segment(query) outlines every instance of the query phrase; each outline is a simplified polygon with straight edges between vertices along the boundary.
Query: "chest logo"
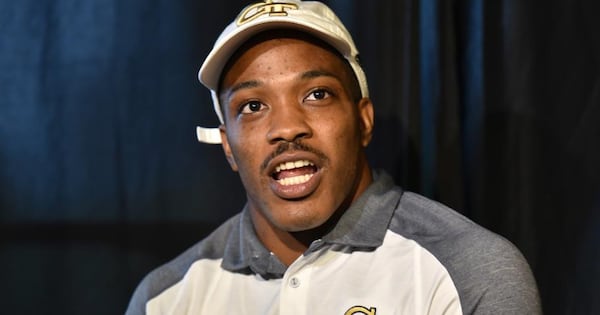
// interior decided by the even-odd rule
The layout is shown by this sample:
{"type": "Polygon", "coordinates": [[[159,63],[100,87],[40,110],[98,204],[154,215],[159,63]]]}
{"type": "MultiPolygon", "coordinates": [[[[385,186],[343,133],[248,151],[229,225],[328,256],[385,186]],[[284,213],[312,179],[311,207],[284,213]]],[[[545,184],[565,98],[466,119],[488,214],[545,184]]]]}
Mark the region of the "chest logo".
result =
{"type": "Polygon", "coordinates": [[[373,307],[368,308],[363,306],[353,306],[344,313],[344,315],[376,315],[376,309],[377,308],[373,307]]]}
{"type": "Polygon", "coordinates": [[[299,7],[294,3],[289,3],[283,2],[273,3],[273,0],[266,0],[263,2],[257,3],[249,6],[241,12],[237,19],[237,24],[238,26],[255,19],[263,15],[278,16],[287,16],[287,10],[295,10],[299,7]]]}

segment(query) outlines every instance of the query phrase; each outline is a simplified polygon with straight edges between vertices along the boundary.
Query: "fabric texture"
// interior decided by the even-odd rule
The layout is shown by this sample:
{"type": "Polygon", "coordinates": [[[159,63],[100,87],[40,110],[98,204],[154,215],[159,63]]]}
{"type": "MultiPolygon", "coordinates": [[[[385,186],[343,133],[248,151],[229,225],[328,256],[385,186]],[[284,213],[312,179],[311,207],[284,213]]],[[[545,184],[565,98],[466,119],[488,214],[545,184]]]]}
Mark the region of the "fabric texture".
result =
{"type": "Polygon", "coordinates": [[[481,227],[451,209],[417,194],[402,191],[386,173],[379,173],[376,180],[358,200],[342,215],[335,228],[319,240],[315,241],[303,255],[287,268],[261,244],[254,232],[247,208],[229,220],[207,238],[194,246],[177,258],[149,274],[138,287],[131,301],[127,314],[276,314],[342,314],[357,305],[368,310],[374,309],[379,314],[537,314],[541,313],[536,286],[529,267],[520,253],[511,243],[481,227]]]}
{"type": "MultiPolygon", "coordinates": [[[[248,1],[148,0],[8,0],[0,1],[0,262],[2,312],[22,314],[101,315],[123,313],[135,287],[148,272],[202,239],[241,208],[246,197],[238,176],[230,170],[219,147],[197,144],[193,126],[212,126],[217,123],[207,90],[197,82],[197,71],[219,33],[248,1]]],[[[375,135],[367,153],[373,166],[386,169],[401,187],[442,202],[483,226],[509,239],[520,249],[534,270],[546,314],[600,314],[600,138],[600,18],[600,1],[438,0],[332,0],[327,1],[354,36],[375,106],[375,135]]]]}

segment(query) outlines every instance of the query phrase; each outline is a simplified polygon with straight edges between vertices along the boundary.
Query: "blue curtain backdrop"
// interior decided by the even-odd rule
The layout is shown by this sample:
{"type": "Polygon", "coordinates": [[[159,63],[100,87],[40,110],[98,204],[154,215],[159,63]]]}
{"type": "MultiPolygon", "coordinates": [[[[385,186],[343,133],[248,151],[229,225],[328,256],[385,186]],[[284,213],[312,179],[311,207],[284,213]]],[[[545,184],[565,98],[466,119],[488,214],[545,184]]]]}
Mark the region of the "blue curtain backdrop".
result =
{"type": "MultiPolygon", "coordinates": [[[[240,209],[244,201],[243,188],[223,157],[221,147],[198,144],[194,136],[195,125],[217,125],[208,93],[196,80],[196,72],[220,31],[248,1],[134,0],[0,0],[0,280],[1,312],[20,314],[122,314],[132,291],[145,273],[184,250],[240,209]]],[[[368,156],[374,166],[387,169],[401,186],[440,200],[515,243],[529,260],[538,281],[546,314],[599,314],[600,268],[600,72],[599,3],[592,0],[528,2],[513,0],[419,0],[328,1],[354,34],[367,74],[376,110],[376,131],[368,156]]]]}

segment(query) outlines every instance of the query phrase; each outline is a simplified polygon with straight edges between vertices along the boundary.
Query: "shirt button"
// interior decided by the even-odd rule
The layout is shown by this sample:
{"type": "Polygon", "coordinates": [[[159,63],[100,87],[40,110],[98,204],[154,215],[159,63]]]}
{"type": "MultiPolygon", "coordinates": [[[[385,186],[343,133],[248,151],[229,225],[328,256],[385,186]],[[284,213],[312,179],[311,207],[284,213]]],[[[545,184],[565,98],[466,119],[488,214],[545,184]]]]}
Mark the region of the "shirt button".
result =
{"type": "Polygon", "coordinates": [[[289,282],[289,283],[292,288],[296,288],[300,286],[300,280],[296,277],[292,277],[289,282]]]}

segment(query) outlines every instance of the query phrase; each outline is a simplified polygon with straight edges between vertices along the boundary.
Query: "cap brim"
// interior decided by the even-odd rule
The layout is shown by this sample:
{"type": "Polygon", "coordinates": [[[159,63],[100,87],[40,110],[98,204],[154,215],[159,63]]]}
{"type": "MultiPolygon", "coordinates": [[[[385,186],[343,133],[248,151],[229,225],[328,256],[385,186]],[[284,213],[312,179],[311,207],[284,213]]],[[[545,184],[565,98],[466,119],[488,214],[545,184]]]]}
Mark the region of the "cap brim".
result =
{"type": "Polygon", "coordinates": [[[206,128],[198,126],[197,128],[196,126],[196,133],[198,141],[209,144],[218,144],[222,143],[221,134],[219,128],[206,128]]]}
{"type": "Polygon", "coordinates": [[[198,74],[198,78],[205,86],[214,91],[218,89],[219,80],[223,68],[230,58],[241,45],[255,35],[261,32],[272,29],[290,28],[300,30],[313,35],[323,40],[331,45],[346,57],[351,54],[351,47],[343,40],[330,35],[333,31],[321,29],[317,24],[308,22],[306,18],[295,20],[292,18],[283,16],[279,18],[275,17],[271,17],[267,20],[258,20],[249,22],[239,27],[233,32],[228,34],[223,38],[217,41],[222,43],[220,47],[214,47],[206,59],[198,74]]]}

